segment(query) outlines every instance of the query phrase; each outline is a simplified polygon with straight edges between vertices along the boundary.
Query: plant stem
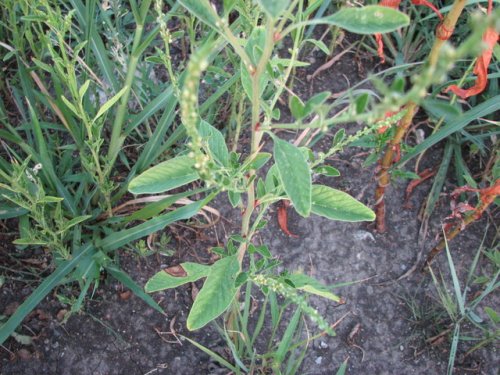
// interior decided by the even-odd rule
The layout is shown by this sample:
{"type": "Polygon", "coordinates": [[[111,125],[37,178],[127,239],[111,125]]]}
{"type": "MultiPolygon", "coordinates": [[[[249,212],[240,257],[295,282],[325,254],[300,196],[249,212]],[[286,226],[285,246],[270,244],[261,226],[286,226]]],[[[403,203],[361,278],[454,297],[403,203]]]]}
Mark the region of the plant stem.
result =
{"type": "MultiPolygon", "coordinates": [[[[387,146],[386,151],[380,163],[380,168],[377,174],[377,179],[378,183],[375,193],[375,207],[377,219],[376,222],[377,230],[380,234],[386,232],[385,213],[385,191],[390,182],[389,170],[392,166],[395,152],[411,125],[412,121],[417,109],[417,103],[410,101],[406,106],[407,113],[402,119],[397,129],[394,137],[387,146]]],[[[428,57],[428,69],[433,70],[437,66],[440,51],[443,45],[455,27],[457,21],[466,3],[466,0],[456,0],[453,4],[452,8],[445,18],[442,24],[437,28],[437,36],[428,57]],[[448,35],[439,35],[445,31],[448,35]]]]}
{"type": "MultiPolygon", "coordinates": [[[[252,108],[251,125],[252,129],[251,136],[251,148],[249,158],[253,158],[257,153],[260,147],[260,143],[263,133],[260,127],[260,76],[264,73],[268,61],[272,53],[274,45],[274,24],[268,17],[266,24],[266,31],[267,31],[265,48],[252,76],[252,108]]],[[[255,170],[251,170],[248,174],[248,180],[249,182],[247,194],[247,205],[242,220],[241,234],[243,238],[248,238],[251,217],[255,206],[255,186],[254,182],[255,170]]],[[[248,244],[244,243],[239,246],[238,259],[241,266],[248,244]]]]}

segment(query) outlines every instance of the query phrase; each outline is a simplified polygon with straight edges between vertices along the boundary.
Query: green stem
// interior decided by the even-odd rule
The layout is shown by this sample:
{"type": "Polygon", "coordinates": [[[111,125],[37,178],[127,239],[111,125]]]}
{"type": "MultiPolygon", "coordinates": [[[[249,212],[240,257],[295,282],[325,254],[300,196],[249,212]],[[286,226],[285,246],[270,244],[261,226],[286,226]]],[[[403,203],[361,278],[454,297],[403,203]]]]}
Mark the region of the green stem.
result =
{"type": "MultiPolygon", "coordinates": [[[[252,76],[252,112],[251,125],[252,129],[250,158],[253,158],[258,152],[263,133],[260,129],[260,78],[264,71],[271,55],[274,45],[274,25],[271,19],[267,19],[266,26],[267,35],[266,36],[266,43],[262,55],[252,76]]],[[[248,177],[249,182],[247,194],[247,205],[242,220],[241,234],[243,238],[248,238],[251,217],[254,210],[255,202],[255,184],[254,182],[255,170],[250,170],[248,177]]],[[[239,247],[238,258],[241,266],[248,244],[244,243],[239,247]]]]}

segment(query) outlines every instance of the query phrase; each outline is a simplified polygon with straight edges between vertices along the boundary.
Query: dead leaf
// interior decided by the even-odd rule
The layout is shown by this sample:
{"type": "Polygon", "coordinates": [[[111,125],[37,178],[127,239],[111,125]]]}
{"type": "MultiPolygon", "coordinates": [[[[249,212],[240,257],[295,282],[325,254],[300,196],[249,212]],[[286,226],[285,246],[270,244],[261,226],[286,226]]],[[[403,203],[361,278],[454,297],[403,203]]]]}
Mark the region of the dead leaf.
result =
{"type": "Polygon", "coordinates": [[[162,271],[164,271],[168,274],[175,277],[186,277],[187,275],[186,271],[185,271],[181,265],[177,265],[165,269],[162,271]]]}
{"type": "Polygon", "coordinates": [[[195,283],[191,283],[191,288],[192,286],[191,293],[192,299],[194,302],[199,292],[199,290],[195,283]]]}
{"type": "Polygon", "coordinates": [[[288,219],[287,218],[287,208],[290,204],[289,201],[283,200],[279,206],[278,209],[278,223],[282,231],[287,235],[291,237],[298,238],[298,236],[292,233],[288,230],[287,223],[288,219]]]}
{"type": "Polygon", "coordinates": [[[63,320],[68,312],[69,311],[65,309],[61,309],[61,311],[60,309],[56,315],[56,319],[59,321],[63,321],[63,320]]]}
{"type": "Polygon", "coordinates": [[[131,296],[131,294],[132,294],[130,290],[129,290],[119,293],[120,299],[124,301],[128,300],[131,296]]]}

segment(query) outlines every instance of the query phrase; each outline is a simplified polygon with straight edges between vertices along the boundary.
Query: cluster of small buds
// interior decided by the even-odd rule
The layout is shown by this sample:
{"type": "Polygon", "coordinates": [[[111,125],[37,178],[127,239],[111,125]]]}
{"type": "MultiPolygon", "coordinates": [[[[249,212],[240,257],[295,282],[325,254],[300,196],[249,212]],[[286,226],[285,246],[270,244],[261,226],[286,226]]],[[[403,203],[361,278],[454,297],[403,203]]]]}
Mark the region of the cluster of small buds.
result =
{"type": "Polygon", "coordinates": [[[275,292],[290,300],[299,307],[302,312],[310,318],[313,323],[317,325],[319,329],[333,336],[335,333],[328,323],[320,314],[316,309],[309,305],[305,297],[297,292],[297,290],[278,280],[260,274],[251,276],[253,282],[261,287],[266,287],[275,292]]]}

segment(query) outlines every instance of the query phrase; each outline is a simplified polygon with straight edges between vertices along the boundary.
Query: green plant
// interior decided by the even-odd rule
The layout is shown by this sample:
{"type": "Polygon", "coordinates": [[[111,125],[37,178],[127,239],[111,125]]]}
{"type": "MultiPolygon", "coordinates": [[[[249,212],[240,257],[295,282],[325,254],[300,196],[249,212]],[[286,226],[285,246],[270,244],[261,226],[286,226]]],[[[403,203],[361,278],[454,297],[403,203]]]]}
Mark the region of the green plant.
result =
{"type": "MultiPolygon", "coordinates": [[[[329,16],[306,19],[319,3],[312,3],[308,9],[302,1],[259,1],[259,7],[252,7],[254,25],[246,39],[236,38],[239,23],[230,24],[227,17],[233,8],[240,10],[238,2],[226,2],[221,17],[207,1],[181,0],[181,4],[200,21],[209,37],[190,57],[180,95],[181,118],[189,139],[189,152],[166,161],[144,172],[129,183],[129,191],[135,194],[152,194],[161,193],[201,179],[212,196],[224,192],[233,206],[242,212],[240,233],[232,235],[224,247],[213,249],[220,259],[210,266],[188,262],[160,272],[150,279],[145,288],[150,293],[206,278],[187,317],[187,327],[191,330],[200,329],[223,314],[223,322],[219,328],[232,351],[234,363],[230,363],[198,344],[200,348],[237,373],[247,372],[251,368],[271,368],[274,373],[297,373],[303,355],[295,356],[295,348],[306,346],[308,341],[292,344],[300,338],[299,323],[303,314],[311,319],[323,333],[334,333],[328,322],[309,304],[304,293],[315,294],[339,303],[341,299],[317,281],[303,274],[275,273],[276,262],[267,246],[254,244],[253,237],[265,224],[264,215],[273,203],[283,200],[290,201],[297,212],[304,217],[316,214],[333,220],[352,221],[374,220],[374,212],[344,192],[326,186],[312,184],[312,173],[337,175],[335,168],[325,165],[326,158],[340,151],[348,144],[383,125],[377,122],[348,137],[343,129],[337,132],[330,149],[316,156],[308,147],[298,147],[278,137],[272,130],[281,128],[304,129],[318,128],[326,132],[331,124],[327,118],[331,106],[326,103],[330,93],[317,94],[304,103],[297,96],[290,97],[290,109],[297,122],[290,124],[274,124],[280,117],[276,104],[284,91],[291,71],[296,64],[304,28],[312,24],[329,24],[364,34],[389,31],[407,23],[407,17],[395,10],[377,7],[345,8],[329,16]],[[234,134],[236,144],[245,124],[250,134],[250,150],[243,155],[229,149],[221,132],[200,115],[199,94],[200,83],[211,62],[221,54],[222,49],[241,79],[239,84],[245,95],[234,97],[241,102],[235,108],[250,106],[250,110],[237,119],[238,128],[234,134]],[[253,346],[262,329],[267,306],[261,309],[255,331],[249,332],[249,313],[253,288],[260,290],[269,299],[274,338],[286,307],[291,303],[298,306],[277,347],[271,340],[266,353],[258,355],[253,346]],[[289,58],[276,60],[271,56],[283,38],[290,38],[294,47],[289,58]],[[261,151],[264,143],[273,142],[273,154],[261,151]],[[284,298],[284,307],[277,300],[284,298]]],[[[355,119],[357,115],[366,115],[367,96],[357,102],[354,110],[338,122],[355,119]]],[[[377,116],[369,112],[370,119],[377,116]]]]}
{"type": "MultiPolygon", "coordinates": [[[[99,285],[101,268],[120,281],[158,311],[163,312],[155,301],[115,264],[115,250],[161,229],[173,222],[191,217],[211,198],[174,208],[177,202],[199,191],[195,190],[162,198],[160,202],[147,202],[142,209],[125,216],[117,212],[118,205],[124,202],[129,180],[153,164],[170,157],[184,138],[184,129],[174,125],[176,104],[175,82],[163,84],[154,81],[154,70],[158,61],[154,47],[162,47],[157,38],[160,28],[152,15],[151,0],[126,2],[125,7],[104,5],[97,2],[41,0],[35,2],[6,0],[1,11],[2,59],[6,66],[1,71],[0,134],[0,220],[18,218],[20,237],[14,242],[20,250],[28,246],[42,247],[51,260],[51,273],[0,328],[0,343],[4,342],[30,311],[55,287],[61,284],[77,282],[82,293],[72,302],[71,312],[81,310],[87,292],[99,285]],[[134,41],[131,46],[126,46],[129,39],[134,41]]],[[[168,20],[176,14],[180,5],[174,5],[162,19],[168,20]]],[[[209,100],[216,101],[228,87],[211,93],[209,100]]]]}
{"type": "Polygon", "coordinates": [[[459,278],[448,246],[446,246],[446,254],[453,287],[449,288],[442,275],[439,279],[430,266],[429,270],[438,296],[438,301],[447,314],[450,324],[440,335],[447,334],[451,335],[451,345],[447,370],[447,374],[453,373],[457,350],[461,342],[470,342],[472,345],[464,355],[468,355],[484,346],[497,343],[500,338],[500,331],[499,327],[500,319],[494,308],[489,306],[488,297],[498,289],[498,279],[500,275],[499,258],[500,253],[497,247],[486,251],[481,244],[474,258],[462,287],[460,283],[459,278]],[[479,262],[483,256],[489,261],[491,270],[477,275],[479,262]],[[474,296],[470,293],[475,290],[474,296]],[[471,333],[462,333],[466,330],[471,333]]]}

